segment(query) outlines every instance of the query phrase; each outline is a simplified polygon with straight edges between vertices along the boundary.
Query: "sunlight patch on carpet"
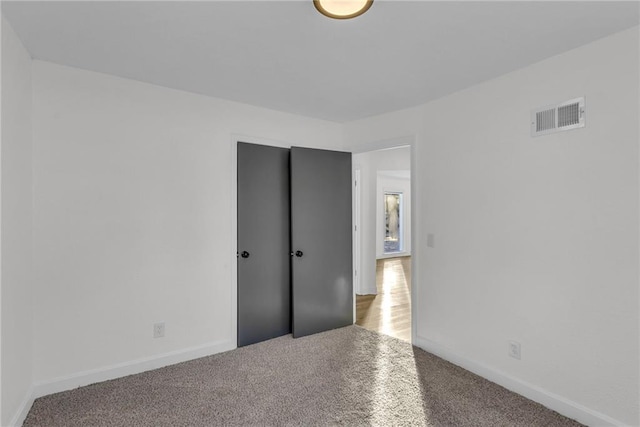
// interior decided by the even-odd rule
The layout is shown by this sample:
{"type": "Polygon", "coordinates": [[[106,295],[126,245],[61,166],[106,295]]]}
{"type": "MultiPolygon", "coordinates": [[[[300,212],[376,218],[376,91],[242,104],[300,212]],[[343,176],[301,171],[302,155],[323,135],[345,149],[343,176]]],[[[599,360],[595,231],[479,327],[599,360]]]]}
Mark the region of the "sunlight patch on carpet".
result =
{"type": "Polygon", "coordinates": [[[422,423],[427,424],[420,391],[416,385],[419,381],[415,363],[410,354],[400,354],[393,350],[389,340],[378,340],[377,347],[376,367],[374,373],[374,384],[372,404],[372,424],[376,426],[394,425],[401,424],[403,420],[409,419],[413,420],[418,424],[422,423]],[[398,379],[403,379],[402,384],[398,387],[398,379]]]}

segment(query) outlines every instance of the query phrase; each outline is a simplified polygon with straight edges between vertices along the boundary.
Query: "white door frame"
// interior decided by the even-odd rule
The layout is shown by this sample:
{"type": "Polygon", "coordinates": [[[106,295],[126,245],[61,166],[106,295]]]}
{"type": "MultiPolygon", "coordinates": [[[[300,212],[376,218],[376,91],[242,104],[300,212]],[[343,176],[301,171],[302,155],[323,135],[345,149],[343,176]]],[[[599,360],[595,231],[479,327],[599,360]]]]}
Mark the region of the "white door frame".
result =
{"type": "MultiPolygon", "coordinates": [[[[396,138],[368,143],[352,149],[352,154],[357,154],[409,146],[410,148],[410,163],[411,169],[410,173],[411,185],[411,240],[412,244],[411,251],[411,282],[410,286],[411,290],[410,294],[411,298],[411,339],[412,343],[416,343],[417,331],[417,313],[418,291],[417,281],[418,273],[418,266],[416,262],[418,258],[419,245],[416,244],[419,233],[419,221],[415,221],[416,215],[416,211],[419,205],[419,195],[416,176],[417,177],[416,151],[417,147],[415,134],[396,138]]],[[[353,245],[354,249],[354,253],[361,253],[361,239],[356,239],[354,234],[353,245]]],[[[360,258],[359,265],[353,265],[358,272],[362,272],[362,261],[360,258]]],[[[355,292],[356,288],[354,285],[354,302],[356,298],[355,292]]],[[[354,165],[353,176],[355,176],[355,167],[354,165]]],[[[360,218],[357,223],[361,223],[360,218]]]]}
{"type": "MultiPolygon", "coordinates": [[[[360,183],[361,177],[361,171],[358,164],[355,166],[353,182],[354,182],[353,193],[354,204],[353,208],[353,217],[354,237],[355,241],[360,242],[361,213],[361,187],[360,183]]],[[[353,263],[354,277],[354,289],[360,291],[360,276],[358,268],[357,268],[360,263],[361,253],[359,252],[361,244],[353,245],[354,265],[353,263]]]]}
{"type": "Polygon", "coordinates": [[[356,319],[356,293],[361,292],[361,272],[360,268],[361,264],[361,240],[360,236],[361,230],[361,174],[360,166],[356,164],[353,164],[353,199],[353,237],[354,241],[353,248],[353,287],[354,291],[353,306],[353,322],[355,325],[356,319]]]}

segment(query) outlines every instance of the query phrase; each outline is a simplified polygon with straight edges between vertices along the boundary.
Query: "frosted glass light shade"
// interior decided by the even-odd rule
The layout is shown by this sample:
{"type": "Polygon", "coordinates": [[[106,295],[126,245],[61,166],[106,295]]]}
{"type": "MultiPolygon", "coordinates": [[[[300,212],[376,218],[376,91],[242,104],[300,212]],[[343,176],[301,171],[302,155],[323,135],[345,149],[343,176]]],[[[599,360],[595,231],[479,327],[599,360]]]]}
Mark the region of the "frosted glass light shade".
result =
{"type": "Polygon", "coordinates": [[[363,14],[371,7],[373,0],[314,0],[314,4],[317,10],[324,15],[336,19],[348,19],[356,17],[363,14]]]}

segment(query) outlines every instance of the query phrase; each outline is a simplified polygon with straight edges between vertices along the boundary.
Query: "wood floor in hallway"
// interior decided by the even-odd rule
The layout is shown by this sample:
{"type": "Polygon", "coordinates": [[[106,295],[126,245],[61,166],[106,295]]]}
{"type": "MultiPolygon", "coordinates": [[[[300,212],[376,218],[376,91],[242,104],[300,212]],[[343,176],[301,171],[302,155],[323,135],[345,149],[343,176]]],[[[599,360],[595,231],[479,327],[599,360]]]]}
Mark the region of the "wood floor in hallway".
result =
{"type": "Polygon", "coordinates": [[[408,342],[411,342],[411,303],[410,299],[411,267],[411,257],[400,257],[377,260],[376,271],[376,277],[377,295],[356,295],[356,324],[368,329],[389,335],[408,342]]]}

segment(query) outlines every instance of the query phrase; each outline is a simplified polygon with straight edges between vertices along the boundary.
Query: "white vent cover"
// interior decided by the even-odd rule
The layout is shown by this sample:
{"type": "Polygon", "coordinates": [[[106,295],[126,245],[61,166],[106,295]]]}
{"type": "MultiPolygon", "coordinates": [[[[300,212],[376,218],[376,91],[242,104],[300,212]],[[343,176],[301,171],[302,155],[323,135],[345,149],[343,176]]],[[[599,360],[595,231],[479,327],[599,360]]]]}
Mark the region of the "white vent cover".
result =
{"type": "Polygon", "coordinates": [[[536,109],[531,112],[531,136],[538,136],[568,130],[585,127],[585,98],[581,97],[558,104],[536,109]]]}

